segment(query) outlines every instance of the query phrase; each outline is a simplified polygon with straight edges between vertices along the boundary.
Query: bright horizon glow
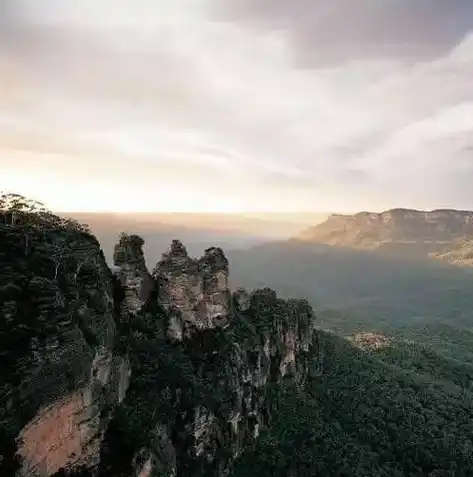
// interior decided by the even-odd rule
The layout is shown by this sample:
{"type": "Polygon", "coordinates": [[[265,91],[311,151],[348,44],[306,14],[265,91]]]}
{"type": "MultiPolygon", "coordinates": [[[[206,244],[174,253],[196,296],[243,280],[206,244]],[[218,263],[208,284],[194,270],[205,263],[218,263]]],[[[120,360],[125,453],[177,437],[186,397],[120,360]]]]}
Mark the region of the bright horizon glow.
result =
{"type": "Polygon", "coordinates": [[[38,169],[30,176],[8,173],[1,178],[11,187],[2,189],[1,193],[19,193],[31,199],[37,200],[50,210],[66,213],[79,212],[141,213],[222,213],[245,214],[286,213],[296,214],[311,213],[326,213],[322,210],[304,209],[292,209],[281,204],[271,207],[271,204],[255,209],[249,202],[236,198],[233,202],[229,199],[223,203],[214,202],[212,195],[202,194],[196,198],[192,197],[193,190],[186,191],[184,185],[178,189],[175,185],[167,188],[160,184],[159,192],[164,200],[158,201],[151,201],[147,191],[132,189],[132,196],[128,195],[126,182],[119,183],[87,179],[86,181],[65,180],[61,175],[50,170],[44,171],[38,169]]]}

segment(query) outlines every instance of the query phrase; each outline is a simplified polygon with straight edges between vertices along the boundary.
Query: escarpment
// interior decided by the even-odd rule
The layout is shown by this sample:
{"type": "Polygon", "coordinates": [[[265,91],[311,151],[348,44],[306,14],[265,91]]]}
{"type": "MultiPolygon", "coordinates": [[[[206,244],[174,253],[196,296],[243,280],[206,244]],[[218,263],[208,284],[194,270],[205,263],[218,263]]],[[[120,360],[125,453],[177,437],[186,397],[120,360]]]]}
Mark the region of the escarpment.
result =
{"type": "Polygon", "coordinates": [[[323,244],[340,247],[369,250],[380,250],[406,253],[418,256],[427,257],[429,253],[442,253],[447,252],[473,235],[473,212],[468,211],[439,209],[441,210],[424,211],[405,209],[393,209],[379,213],[363,212],[353,215],[344,215],[336,214],[332,215],[324,222],[302,232],[296,239],[305,242],[323,244]]]}
{"type": "Polygon", "coordinates": [[[97,241],[80,225],[47,213],[40,215],[17,215],[16,220],[9,220],[8,213],[2,213],[0,235],[0,349],[3,375],[0,393],[0,474],[8,476],[49,476],[63,468],[95,467],[99,461],[103,435],[114,409],[124,397],[129,381],[129,365],[127,357],[114,353],[117,330],[114,303],[114,281],[97,241]]]}
{"type": "Polygon", "coordinates": [[[97,240],[77,224],[61,225],[52,213],[41,225],[4,226],[0,231],[2,276],[0,285],[1,307],[0,351],[7,379],[0,389],[0,475],[43,477],[56,476],[133,477],[211,475],[226,475],[237,458],[271,422],[275,404],[271,399],[271,389],[287,377],[302,385],[308,377],[315,340],[313,310],[305,300],[280,300],[271,289],[230,292],[228,287],[229,263],[220,247],[208,248],[200,259],[190,258],[180,241],[174,241],[151,275],[147,271],[142,252],[143,241],[137,236],[122,235],[115,249],[113,270],[109,270],[97,240]]]}

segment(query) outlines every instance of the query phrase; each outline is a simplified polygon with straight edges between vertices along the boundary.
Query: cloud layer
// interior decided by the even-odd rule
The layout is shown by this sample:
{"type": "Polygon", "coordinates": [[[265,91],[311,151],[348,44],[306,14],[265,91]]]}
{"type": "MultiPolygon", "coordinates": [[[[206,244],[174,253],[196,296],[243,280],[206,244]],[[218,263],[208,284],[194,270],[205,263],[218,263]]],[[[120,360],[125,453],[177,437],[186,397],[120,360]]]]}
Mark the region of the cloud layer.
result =
{"type": "Polygon", "coordinates": [[[15,189],[39,198],[57,208],[143,210],[332,210],[379,209],[396,206],[427,208],[442,207],[473,208],[469,184],[473,178],[473,25],[473,4],[458,0],[445,3],[429,0],[429,10],[418,7],[428,3],[360,1],[355,9],[347,0],[330,1],[330,7],[305,0],[260,2],[228,0],[118,1],[11,0],[1,6],[0,36],[0,189],[15,189]]]}

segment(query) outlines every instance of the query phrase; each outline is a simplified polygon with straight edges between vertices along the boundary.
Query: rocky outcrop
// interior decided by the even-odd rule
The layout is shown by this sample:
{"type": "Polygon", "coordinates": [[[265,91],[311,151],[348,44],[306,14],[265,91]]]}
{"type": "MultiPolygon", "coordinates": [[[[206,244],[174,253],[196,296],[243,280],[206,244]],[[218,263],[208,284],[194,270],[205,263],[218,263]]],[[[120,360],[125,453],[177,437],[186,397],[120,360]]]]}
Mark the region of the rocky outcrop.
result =
{"type": "Polygon", "coordinates": [[[390,345],[391,341],[388,337],[384,335],[379,333],[366,332],[364,333],[358,333],[354,335],[348,337],[348,340],[357,346],[363,349],[372,350],[378,350],[382,348],[390,345]]]}
{"type": "Polygon", "coordinates": [[[200,259],[190,258],[181,242],[175,240],[150,277],[143,258],[143,241],[137,236],[122,235],[115,249],[113,273],[108,267],[97,240],[87,232],[70,224],[63,228],[53,216],[34,231],[14,227],[0,230],[0,265],[5,272],[0,277],[0,352],[6,383],[0,383],[0,474],[22,477],[49,477],[55,475],[107,477],[186,477],[199,469],[207,475],[224,476],[246,446],[251,444],[271,421],[274,407],[268,394],[268,387],[291,375],[300,385],[307,379],[311,351],[314,345],[313,312],[305,300],[280,300],[271,289],[263,289],[249,293],[241,289],[231,295],[228,285],[229,266],[223,251],[217,247],[208,248],[200,259]],[[122,459],[115,468],[112,460],[122,459]]]}
{"type": "Polygon", "coordinates": [[[473,237],[473,211],[443,210],[423,211],[404,209],[394,209],[379,213],[363,212],[353,215],[345,215],[335,214],[331,216],[323,223],[308,229],[295,238],[300,241],[362,249],[398,249],[403,251],[425,256],[430,253],[441,252],[448,249],[466,237],[473,237]]]}
{"type": "Polygon", "coordinates": [[[162,424],[158,423],[151,432],[150,437],[149,446],[145,449],[143,449],[134,457],[132,466],[134,470],[134,477],[151,477],[154,475],[161,475],[164,477],[177,477],[177,461],[176,450],[173,445],[167,431],[166,427],[162,424]]]}
{"type": "Polygon", "coordinates": [[[180,241],[174,239],[168,253],[164,254],[161,261],[157,264],[153,274],[157,282],[159,292],[158,300],[169,316],[168,331],[168,336],[179,341],[188,336],[195,330],[202,330],[227,325],[230,317],[230,295],[228,285],[228,261],[220,248],[210,248],[206,250],[204,256],[198,260],[189,257],[186,249],[180,241]]]}
{"type": "Polygon", "coordinates": [[[142,238],[136,235],[121,234],[119,241],[115,246],[114,255],[114,264],[113,271],[120,281],[124,291],[124,297],[121,306],[121,313],[122,317],[137,314],[146,302],[152,289],[152,281],[146,266],[143,250],[144,242],[142,238]]]}
{"type": "Polygon", "coordinates": [[[250,306],[250,295],[245,289],[241,288],[237,288],[237,289],[233,294],[233,305],[235,310],[238,311],[243,312],[247,311],[250,306]]]}

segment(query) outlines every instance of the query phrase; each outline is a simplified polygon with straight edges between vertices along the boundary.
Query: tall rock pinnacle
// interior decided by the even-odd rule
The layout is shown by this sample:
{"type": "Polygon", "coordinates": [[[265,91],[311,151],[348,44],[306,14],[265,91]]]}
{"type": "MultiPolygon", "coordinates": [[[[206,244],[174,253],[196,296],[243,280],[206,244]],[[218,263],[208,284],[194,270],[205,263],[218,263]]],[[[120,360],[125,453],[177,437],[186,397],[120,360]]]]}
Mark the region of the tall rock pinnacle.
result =
{"type": "Polygon", "coordinates": [[[114,249],[114,271],[124,288],[125,296],[121,306],[122,316],[137,314],[146,301],[152,288],[152,281],[146,266],[142,248],[144,244],[143,239],[136,235],[132,235],[122,234],[114,249]]]}

